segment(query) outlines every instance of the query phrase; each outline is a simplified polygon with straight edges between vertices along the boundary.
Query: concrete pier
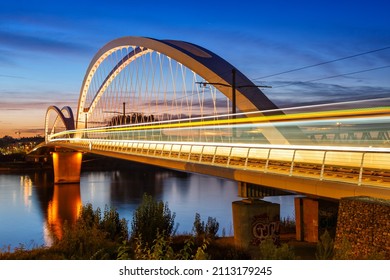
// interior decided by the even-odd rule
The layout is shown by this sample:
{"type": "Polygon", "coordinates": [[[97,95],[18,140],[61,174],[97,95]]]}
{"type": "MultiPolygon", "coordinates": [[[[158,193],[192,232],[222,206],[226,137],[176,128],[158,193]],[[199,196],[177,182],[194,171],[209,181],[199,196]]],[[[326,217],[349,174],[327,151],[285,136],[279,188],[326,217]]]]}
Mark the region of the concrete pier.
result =
{"type": "Polygon", "coordinates": [[[296,229],[296,238],[298,241],[317,242],[322,234],[327,231],[334,237],[336,230],[338,210],[338,202],[328,200],[305,197],[297,197],[294,199],[295,207],[296,229]]]}
{"type": "Polygon", "coordinates": [[[258,246],[261,242],[267,238],[273,238],[276,243],[279,239],[280,213],[280,205],[275,203],[268,202],[257,199],[245,199],[240,201],[232,202],[234,235],[234,242],[236,247],[243,248],[248,248],[252,246],[258,246]]]}
{"type": "Polygon", "coordinates": [[[54,178],[54,184],[72,183],[76,183],[80,182],[80,175],[82,159],[82,154],[81,152],[66,150],[59,150],[52,153],[53,158],[54,178]]]}

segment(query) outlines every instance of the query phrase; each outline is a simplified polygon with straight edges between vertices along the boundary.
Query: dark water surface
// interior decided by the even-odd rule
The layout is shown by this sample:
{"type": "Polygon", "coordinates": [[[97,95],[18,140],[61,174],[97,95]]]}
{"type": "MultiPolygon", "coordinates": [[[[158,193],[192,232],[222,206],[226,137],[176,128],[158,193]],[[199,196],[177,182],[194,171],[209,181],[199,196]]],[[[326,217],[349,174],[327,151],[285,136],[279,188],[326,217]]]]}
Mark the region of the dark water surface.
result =
{"type": "MultiPolygon", "coordinates": [[[[226,235],[233,235],[232,213],[231,202],[242,199],[237,196],[237,186],[235,182],[218,178],[141,166],[124,170],[108,171],[82,171],[80,184],[53,185],[51,172],[43,172],[0,174],[0,249],[5,250],[7,246],[13,248],[22,244],[29,249],[35,246],[51,244],[50,233],[59,234],[59,229],[65,220],[72,221],[76,219],[78,210],[82,204],[91,203],[95,208],[115,207],[121,216],[131,223],[133,213],[140,203],[145,192],[151,195],[156,199],[167,202],[171,211],[176,213],[175,221],[178,225],[178,233],[188,233],[192,231],[195,213],[199,213],[202,220],[207,221],[208,216],[215,217],[220,225],[220,236],[223,228],[226,235]]],[[[281,203],[281,217],[293,217],[293,196],[266,198],[270,201],[281,203]]]]}

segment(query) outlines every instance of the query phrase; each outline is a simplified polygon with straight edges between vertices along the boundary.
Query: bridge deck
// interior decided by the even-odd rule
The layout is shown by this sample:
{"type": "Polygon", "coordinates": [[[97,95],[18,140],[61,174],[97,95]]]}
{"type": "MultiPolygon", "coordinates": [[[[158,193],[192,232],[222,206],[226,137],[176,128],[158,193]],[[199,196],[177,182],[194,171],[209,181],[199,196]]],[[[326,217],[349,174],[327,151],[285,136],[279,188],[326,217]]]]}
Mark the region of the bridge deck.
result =
{"type": "Polygon", "coordinates": [[[320,196],[338,199],[347,196],[357,196],[364,195],[382,198],[390,199],[390,170],[384,169],[390,158],[390,154],[385,152],[382,148],[374,148],[366,149],[354,147],[285,146],[232,144],[224,143],[157,142],[149,141],[134,141],[91,139],[63,139],[51,142],[50,145],[57,145],[77,150],[166,167],[189,172],[195,172],[245,182],[267,186],[309,195],[320,196]]]}

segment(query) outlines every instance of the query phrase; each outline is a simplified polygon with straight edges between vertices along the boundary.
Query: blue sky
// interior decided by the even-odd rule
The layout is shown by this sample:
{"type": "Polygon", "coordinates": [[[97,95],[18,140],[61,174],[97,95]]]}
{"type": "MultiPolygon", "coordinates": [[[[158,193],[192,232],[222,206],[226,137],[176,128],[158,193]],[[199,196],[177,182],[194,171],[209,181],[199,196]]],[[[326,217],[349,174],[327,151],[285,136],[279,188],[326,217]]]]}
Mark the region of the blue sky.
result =
{"type": "Polygon", "coordinates": [[[42,133],[45,112],[49,105],[71,105],[75,112],[81,85],[87,67],[94,54],[106,43],[120,36],[140,36],[188,41],[202,46],[216,53],[228,61],[254,81],[272,85],[272,89],[265,91],[271,100],[282,106],[307,103],[325,103],[348,99],[361,99],[390,96],[390,4],[386,0],[358,1],[290,1],[286,0],[262,1],[238,1],[234,4],[223,1],[92,1],[38,1],[0,1],[0,137],[7,135],[15,136],[15,132],[21,130],[21,137],[42,133]],[[383,50],[280,75],[270,75],[379,49],[383,50]],[[352,75],[343,75],[354,72],[360,72],[352,75]]]}

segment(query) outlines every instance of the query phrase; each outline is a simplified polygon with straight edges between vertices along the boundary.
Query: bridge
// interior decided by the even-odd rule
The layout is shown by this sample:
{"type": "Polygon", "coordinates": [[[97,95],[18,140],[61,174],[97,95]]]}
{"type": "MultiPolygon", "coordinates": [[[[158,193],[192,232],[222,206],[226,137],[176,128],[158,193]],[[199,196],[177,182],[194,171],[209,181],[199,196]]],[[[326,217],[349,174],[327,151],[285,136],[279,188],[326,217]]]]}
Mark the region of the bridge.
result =
{"type": "Polygon", "coordinates": [[[45,125],[45,142],[42,146],[54,148],[53,158],[56,183],[79,181],[82,153],[91,153],[185,171],[221,177],[237,181],[240,195],[247,198],[260,198],[274,191],[286,191],[315,198],[340,199],[344,197],[365,196],[390,200],[389,99],[354,102],[280,109],[262,92],[263,85],[256,85],[232,65],[207,49],[187,42],[139,37],[124,37],[112,41],[101,48],[93,58],[86,72],[81,88],[77,111],[75,118],[70,107],[50,106],[46,112],[45,125]]]}

